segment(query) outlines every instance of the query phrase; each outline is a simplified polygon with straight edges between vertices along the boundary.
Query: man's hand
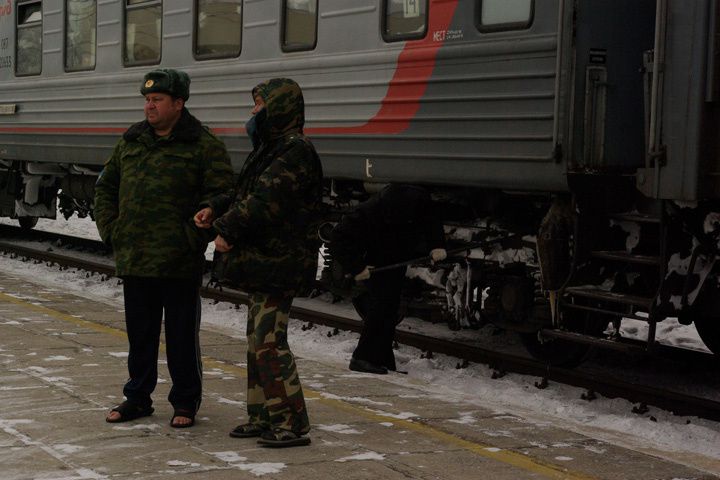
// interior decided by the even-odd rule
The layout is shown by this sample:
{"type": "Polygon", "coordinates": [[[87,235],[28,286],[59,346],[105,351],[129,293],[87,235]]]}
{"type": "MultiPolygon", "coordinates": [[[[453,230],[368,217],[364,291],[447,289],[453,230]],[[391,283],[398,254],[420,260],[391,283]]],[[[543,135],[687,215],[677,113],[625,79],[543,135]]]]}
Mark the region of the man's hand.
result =
{"type": "Polygon", "coordinates": [[[207,229],[211,227],[213,222],[215,218],[214,213],[212,208],[206,207],[197,212],[194,218],[195,225],[199,228],[207,229]]]}
{"type": "Polygon", "coordinates": [[[370,278],[371,274],[370,270],[371,266],[366,266],[361,272],[354,276],[355,281],[364,281],[370,278]]]}
{"type": "Polygon", "coordinates": [[[438,248],[431,250],[430,255],[431,263],[434,264],[437,262],[444,260],[447,258],[447,251],[443,248],[438,248]]]}
{"type": "Polygon", "coordinates": [[[223,253],[227,252],[233,248],[233,246],[227,243],[227,242],[222,236],[218,235],[215,239],[214,242],[215,246],[215,250],[219,251],[219,252],[223,253]]]}

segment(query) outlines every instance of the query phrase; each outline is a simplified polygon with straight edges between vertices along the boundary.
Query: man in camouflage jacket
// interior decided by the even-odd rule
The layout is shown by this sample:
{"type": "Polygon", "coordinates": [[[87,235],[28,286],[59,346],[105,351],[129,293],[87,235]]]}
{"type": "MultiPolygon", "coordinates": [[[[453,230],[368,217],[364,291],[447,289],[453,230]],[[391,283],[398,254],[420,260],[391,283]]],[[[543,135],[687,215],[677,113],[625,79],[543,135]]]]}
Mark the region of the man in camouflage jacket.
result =
{"type": "Polygon", "coordinates": [[[145,120],[130,127],[116,146],[97,181],[94,212],[96,223],[102,239],[114,248],[117,275],[123,279],[127,332],[130,345],[128,363],[130,377],[123,390],[126,400],[107,415],[107,422],[119,422],[149,415],[153,412],[151,396],[157,382],[157,362],[160,330],[164,310],[168,366],[173,383],[169,396],[175,412],[170,425],[177,427],[190,427],[201,401],[202,375],[198,335],[200,318],[199,288],[204,265],[204,253],[212,236],[195,226],[192,217],[199,207],[218,201],[232,186],[232,168],[224,145],[183,107],[189,95],[189,77],[183,72],[172,70],[154,70],[145,76],[141,92],[145,97],[145,120]]]}
{"type": "MultiPolygon", "coordinates": [[[[248,350],[248,392],[247,397],[248,423],[238,426],[229,434],[234,437],[261,437],[258,441],[261,445],[279,447],[309,444],[311,439],[304,437],[310,427],[304,399],[294,359],[287,342],[287,326],[290,307],[294,296],[309,285],[315,279],[319,243],[317,233],[322,197],[322,168],[314,148],[302,132],[304,121],[304,102],[300,88],[293,80],[279,78],[260,84],[252,92],[256,105],[246,129],[255,146],[242,169],[234,200],[228,211],[212,223],[219,236],[215,239],[216,250],[225,252],[225,276],[227,281],[247,291],[251,298],[247,326],[248,350]]],[[[225,211],[207,208],[195,216],[197,226],[209,228],[216,215],[225,211]]]]}

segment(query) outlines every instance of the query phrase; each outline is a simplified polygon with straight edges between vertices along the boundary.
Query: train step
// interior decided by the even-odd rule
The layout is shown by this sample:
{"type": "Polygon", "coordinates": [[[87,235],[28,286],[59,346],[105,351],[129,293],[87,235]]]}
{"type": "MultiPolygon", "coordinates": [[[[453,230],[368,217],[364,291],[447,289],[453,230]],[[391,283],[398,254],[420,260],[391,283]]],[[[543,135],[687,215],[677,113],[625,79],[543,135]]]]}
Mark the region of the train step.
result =
{"type": "Polygon", "coordinates": [[[609,309],[589,306],[564,302],[561,304],[564,309],[574,310],[578,310],[597,313],[620,318],[628,318],[646,322],[648,321],[648,316],[646,312],[634,311],[632,305],[625,305],[625,309],[609,309]]]}
{"type": "Polygon", "coordinates": [[[660,217],[655,215],[651,215],[638,213],[619,213],[615,214],[609,214],[608,217],[615,220],[651,224],[660,224],[660,217]]]}
{"type": "MultiPolygon", "coordinates": [[[[611,292],[594,287],[569,287],[565,289],[565,295],[587,298],[595,300],[600,300],[606,302],[640,307],[646,311],[650,311],[653,304],[653,298],[644,297],[620,293],[611,292]]],[[[570,307],[570,304],[565,305],[570,307]]]]}
{"type": "Polygon", "coordinates": [[[591,256],[595,258],[613,261],[652,266],[660,266],[660,256],[654,256],[634,254],[623,251],[599,251],[592,251],[591,256]]]}

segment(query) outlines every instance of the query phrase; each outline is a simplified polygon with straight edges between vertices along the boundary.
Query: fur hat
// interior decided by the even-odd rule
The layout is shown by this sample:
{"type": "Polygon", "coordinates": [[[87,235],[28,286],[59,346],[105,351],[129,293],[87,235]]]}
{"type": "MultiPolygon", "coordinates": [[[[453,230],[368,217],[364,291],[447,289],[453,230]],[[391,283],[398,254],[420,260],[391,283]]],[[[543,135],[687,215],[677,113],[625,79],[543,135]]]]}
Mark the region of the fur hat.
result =
{"type": "Polygon", "coordinates": [[[145,74],[142,86],[140,90],[141,94],[146,95],[149,93],[165,93],[170,95],[187,101],[189,97],[189,92],[190,78],[185,72],[172,69],[156,69],[145,74]]]}

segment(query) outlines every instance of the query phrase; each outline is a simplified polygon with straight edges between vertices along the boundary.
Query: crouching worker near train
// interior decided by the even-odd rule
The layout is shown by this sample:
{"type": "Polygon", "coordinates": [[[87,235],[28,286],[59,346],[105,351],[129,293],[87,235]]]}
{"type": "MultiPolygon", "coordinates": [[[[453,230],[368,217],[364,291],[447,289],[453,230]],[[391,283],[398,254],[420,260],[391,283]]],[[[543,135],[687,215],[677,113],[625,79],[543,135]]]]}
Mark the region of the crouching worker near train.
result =
{"type": "Polygon", "coordinates": [[[198,227],[213,228],[219,234],[215,240],[216,251],[224,252],[224,281],[250,293],[247,326],[247,402],[248,422],[238,426],[229,434],[233,437],[259,437],[258,444],[270,447],[285,447],[309,444],[308,432],[310,427],[306,406],[294,358],[288,344],[287,329],[291,304],[296,293],[310,288],[316,274],[319,243],[317,229],[321,213],[322,189],[322,168],[314,147],[303,134],[304,116],[304,100],[299,86],[290,79],[274,79],[256,86],[252,92],[255,105],[246,129],[255,147],[243,166],[232,203],[226,212],[206,208],[197,213],[195,220],[198,227]]]}
{"type": "Polygon", "coordinates": [[[132,125],[117,144],[97,181],[94,215],[102,240],[113,246],[117,274],[123,281],[126,325],[129,344],[128,368],[130,377],[122,390],[126,399],[106,416],[106,422],[122,422],[153,414],[151,395],[156,386],[159,339],[164,312],[167,361],[172,383],[168,398],[174,409],[171,426],[177,428],[191,427],[201,402],[202,374],[199,340],[200,311],[199,290],[204,264],[204,253],[213,236],[194,225],[193,216],[198,209],[223,198],[232,187],[232,168],[224,144],[207,130],[183,105],[189,96],[189,77],[184,72],[162,69],[146,73],[140,92],[145,96],[145,121],[132,125]]]}
{"type": "Polygon", "coordinates": [[[429,193],[421,187],[406,185],[389,185],[367,201],[359,205],[352,211],[343,215],[331,234],[330,250],[333,260],[339,263],[343,270],[364,286],[352,301],[363,322],[360,338],[349,365],[350,370],[378,374],[387,374],[388,370],[397,371],[393,347],[396,326],[400,323],[399,308],[403,281],[406,271],[406,265],[380,270],[382,267],[404,262],[428,253],[432,262],[444,260],[447,256],[442,225],[432,213],[431,199],[429,193]]]}

